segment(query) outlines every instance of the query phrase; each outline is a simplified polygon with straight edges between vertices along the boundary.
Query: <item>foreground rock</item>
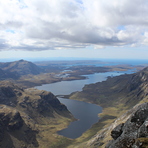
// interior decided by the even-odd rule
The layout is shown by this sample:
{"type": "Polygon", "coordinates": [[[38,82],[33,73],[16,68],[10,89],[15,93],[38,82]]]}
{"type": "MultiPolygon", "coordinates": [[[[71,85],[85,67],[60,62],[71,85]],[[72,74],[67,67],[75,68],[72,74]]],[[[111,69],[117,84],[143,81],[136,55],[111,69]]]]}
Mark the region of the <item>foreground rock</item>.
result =
{"type": "Polygon", "coordinates": [[[126,122],[119,125],[114,129],[112,130],[111,134],[114,140],[110,141],[107,147],[105,148],[123,148],[127,147],[131,148],[144,147],[147,140],[147,147],[148,145],[148,102],[137,107],[135,111],[133,112],[131,116],[126,122]],[[144,142],[140,141],[143,140],[144,142]],[[145,142],[144,140],[145,138],[145,142]]]}

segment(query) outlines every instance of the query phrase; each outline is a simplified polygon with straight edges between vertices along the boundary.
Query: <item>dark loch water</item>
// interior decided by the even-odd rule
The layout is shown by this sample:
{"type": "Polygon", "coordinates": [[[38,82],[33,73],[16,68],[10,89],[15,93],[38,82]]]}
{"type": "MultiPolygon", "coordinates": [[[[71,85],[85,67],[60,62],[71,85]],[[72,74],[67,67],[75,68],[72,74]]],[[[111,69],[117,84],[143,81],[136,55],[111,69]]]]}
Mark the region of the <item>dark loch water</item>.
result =
{"type": "MultiPolygon", "coordinates": [[[[72,123],[68,126],[69,127],[58,132],[58,134],[62,135],[66,137],[74,139],[79,137],[80,136],[94,124],[99,120],[98,114],[102,112],[102,108],[101,107],[96,105],[74,100],[59,98],[60,102],[66,105],[67,107],[77,120],[78,121],[70,122],[72,123]]],[[[117,76],[125,73],[126,72],[109,72],[105,73],[97,73],[89,75],[87,75],[87,78],[89,79],[82,80],[66,81],[56,82],[58,83],[47,84],[40,86],[36,87],[37,89],[49,91],[56,95],[66,95],[76,91],[81,91],[84,86],[84,85],[93,83],[100,82],[106,80],[108,76],[117,76]]],[[[127,71],[126,73],[132,73],[132,71],[127,71]]]]}
{"type": "Polygon", "coordinates": [[[66,137],[74,139],[80,136],[95,123],[99,120],[98,113],[100,113],[102,112],[102,108],[99,106],[80,101],[65,99],[59,98],[60,102],[66,105],[70,112],[72,112],[75,118],[79,120],[78,121],[70,122],[72,123],[68,126],[69,127],[58,132],[58,134],[62,135],[66,137]]]}

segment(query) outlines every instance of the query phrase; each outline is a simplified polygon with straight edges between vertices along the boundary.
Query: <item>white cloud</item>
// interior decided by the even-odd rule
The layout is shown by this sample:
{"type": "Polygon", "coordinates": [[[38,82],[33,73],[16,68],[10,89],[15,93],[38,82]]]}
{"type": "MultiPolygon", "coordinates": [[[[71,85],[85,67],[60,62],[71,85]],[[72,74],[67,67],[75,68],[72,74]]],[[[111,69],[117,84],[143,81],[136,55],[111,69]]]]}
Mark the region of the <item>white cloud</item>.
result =
{"type": "Polygon", "coordinates": [[[6,0],[0,2],[0,20],[0,50],[12,49],[29,50],[45,50],[50,49],[79,48],[83,48],[94,45],[95,48],[103,47],[108,46],[118,46],[129,45],[134,46],[138,44],[147,44],[148,37],[145,35],[148,30],[148,3],[144,0],[137,0],[133,1],[125,0],[118,1],[120,0],[80,0],[82,1],[74,0],[56,0],[52,1],[46,0],[6,0]]]}

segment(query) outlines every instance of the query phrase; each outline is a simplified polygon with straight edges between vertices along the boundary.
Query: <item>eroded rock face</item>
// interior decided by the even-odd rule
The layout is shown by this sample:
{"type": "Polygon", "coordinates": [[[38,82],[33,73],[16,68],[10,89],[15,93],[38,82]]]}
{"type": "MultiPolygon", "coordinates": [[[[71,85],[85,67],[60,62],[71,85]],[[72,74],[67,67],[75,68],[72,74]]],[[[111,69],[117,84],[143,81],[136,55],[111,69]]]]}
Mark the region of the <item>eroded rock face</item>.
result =
{"type": "Polygon", "coordinates": [[[16,110],[4,105],[0,106],[0,115],[1,125],[7,129],[10,130],[15,130],[20,129],[23,125],[23,120],[20,115],[20,113],[16,110]]]}
{"type": "Polygon", "coordinates": [[[0,104],[4,104],[6,105],[15,107],[17,103],[17,98],[21,96],[23,91],[23,89],[12,83],[8,81],[2,81],[0,84],[0,104]]]}
{"type": "Polygon", "coordinates": [[[0,142],[3,141],[4,137],[6,138],[6,134],[4,134],[8,131],[13,131],[18,130],[22,127],[24,122],[18,111],[12,108],[5,105],[0,105],[0,142]]]}
{"type": "MultiPolygon", "coordinates": [[[[140,105],[137,109],[125,123],[121,125],[118,125],[111,133],[112,136],[114,140],[109,143],[106,147],[107,148],[135,148],[140,144],[137,141],[137,139],[141,138],[146,139],[148,139],[148,103],[143,103],[145,104],[140,105]]],[[[143,145],[142,141],[141,143],[141,147],[143,145]]]]}
{"type": "Polygon", "coordinates": [[[11,107],[4,105],[0,105],[0,147],[15,148],[25,148],[29,147],[31,148],[38,147],[38,143],[36,139],[36,137],[37,131],[32,129],[28,124],[27,126],[25,122],[22,118],[22,117],[19,112],[15,109],[11,107]]]}

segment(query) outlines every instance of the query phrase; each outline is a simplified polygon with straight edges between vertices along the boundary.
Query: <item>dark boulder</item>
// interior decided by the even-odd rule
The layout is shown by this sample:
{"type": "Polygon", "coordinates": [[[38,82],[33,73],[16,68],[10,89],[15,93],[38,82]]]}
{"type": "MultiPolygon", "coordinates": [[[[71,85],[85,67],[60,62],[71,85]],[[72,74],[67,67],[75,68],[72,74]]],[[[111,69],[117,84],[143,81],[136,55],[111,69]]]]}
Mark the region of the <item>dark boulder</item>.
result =
{"type": "Polygon", "coordinates": [[[122,133],[123,131],[122,127],[123,128],[124,123],[123,123],[121,124],[120,124],[111,131],[111,135],[115,141],[122,133]]]}

